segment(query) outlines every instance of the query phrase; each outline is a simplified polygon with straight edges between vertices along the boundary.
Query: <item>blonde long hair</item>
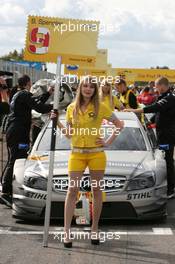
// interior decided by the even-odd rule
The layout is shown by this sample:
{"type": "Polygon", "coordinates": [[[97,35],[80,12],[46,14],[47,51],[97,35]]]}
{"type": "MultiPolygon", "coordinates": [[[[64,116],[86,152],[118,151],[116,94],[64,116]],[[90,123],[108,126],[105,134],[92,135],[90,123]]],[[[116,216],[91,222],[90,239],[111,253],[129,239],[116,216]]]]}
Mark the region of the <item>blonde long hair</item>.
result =
{"type": "Polygon", "coordinates": [[[74,103],[75,101],[75,107],[73,112],[73,116],[76,121],[78,118],[78,114],[81,107],[84,103],[84,99],[81,91],[83,84],[87,83],[93,85],[95,89],[93,96],[91,98],[90,102],[93,104],[94,108],[94,118],[96,118],[98,114],[99,110],[100,101],[99,96],[99,88],[97,82],[91,77],[93,76],[86,76],[80,83],[78,88],[77,90],[76,97],[74,103]]]}
{"type": "Polygon", "coordinates": [[[103,90],[103,86],[109,86],[109,90],[108,94],[110,101],[110,105],[112,109],[114,106],[114,99],[112,93],[112,87],[110,83],[105,80],[103,80],[100,85],[100,91],[99,93],[100,97],[100,101],[103,101],[105,96],[103,90]]]}

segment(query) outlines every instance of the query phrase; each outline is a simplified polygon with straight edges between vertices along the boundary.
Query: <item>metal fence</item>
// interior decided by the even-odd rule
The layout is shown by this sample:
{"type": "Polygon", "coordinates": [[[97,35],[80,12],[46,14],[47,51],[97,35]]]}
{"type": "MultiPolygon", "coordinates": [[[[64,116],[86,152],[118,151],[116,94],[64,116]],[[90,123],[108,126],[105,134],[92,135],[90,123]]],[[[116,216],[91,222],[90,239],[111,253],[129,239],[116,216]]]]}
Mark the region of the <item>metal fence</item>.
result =
{"type": "Polygon", "coordinates": [[[14,62],[0,60],[0,71],[5,71],[13,73],[13,86],[17,84],[17,80],[21,75],[26,74],[30,76],[32,83],[33,83],[40,79],[53,79],[55,76],[55,74],[47,72],[48,71],[43,71],[37,70],[33,68],[31,68],[27,66],[17,64],[13,63],[14,62]]]}

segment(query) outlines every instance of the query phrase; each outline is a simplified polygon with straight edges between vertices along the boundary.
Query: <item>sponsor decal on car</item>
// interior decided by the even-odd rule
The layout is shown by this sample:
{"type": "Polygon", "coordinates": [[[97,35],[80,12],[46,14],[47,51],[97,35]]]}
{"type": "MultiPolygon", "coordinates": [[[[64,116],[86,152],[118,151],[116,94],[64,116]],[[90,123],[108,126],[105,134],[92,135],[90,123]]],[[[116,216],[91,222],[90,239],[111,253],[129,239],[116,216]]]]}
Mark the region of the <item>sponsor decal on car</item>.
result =
{"type": "Polygon", "coordinates": [[[152,191],[148,192],[144,192],[140,193],[128,194],[127,196],[127,200],[131,200],[142,199],[148,199],[152,197],[152,191]]]}
{"type": "MultiPolygon", "coordinates": [[[[36,164],[35,168],[35,172],[37,170],[39,170],[41,169],[41,165],[43,169],[48,169],[49,167],[49,162],[44,162],[44,161],[41,163],[36,164]]],[[[55,162],[54,165],[54,169],[57,168],[67,168],[68,164],[67,160],[66,162],[55,162]]]]}
{"type": "Polygon", "coordinates": [[[25,195],[28,197],[33,199],[46,200],[46,196],[48,195],[40,193],[36,193],[30,192],[28,190],[28,193],[27,191],[25,195]]]}
{"type": "Polygon", "coordinates": [[[122,162],[117,162],[109,161],[108,163],[107,161],[107,166],[110,167],[119,167],[129,169],[135,168],[140,169],[142,169],[140,170],[144,169],[143,165],[141,164],[136,163],[122,162]]]}

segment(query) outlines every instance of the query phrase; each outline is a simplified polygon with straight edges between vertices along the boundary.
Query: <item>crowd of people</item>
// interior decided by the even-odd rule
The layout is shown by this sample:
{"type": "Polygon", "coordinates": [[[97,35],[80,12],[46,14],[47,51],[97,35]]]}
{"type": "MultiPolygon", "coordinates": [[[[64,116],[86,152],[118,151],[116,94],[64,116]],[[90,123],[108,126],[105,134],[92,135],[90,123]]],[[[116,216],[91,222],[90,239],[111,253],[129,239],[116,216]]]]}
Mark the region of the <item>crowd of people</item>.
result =
{"type": "MultiPolygon", "coordinates": [[[[99,130],[103,119],[106,119],[113,123],[117,130],[122,130],[125,124],[117,118],[117,111],[133,112],[137,114],[150,113],[154,113],[154,120],[156,127],[158,144],[167,144],[168,148],[165,151],[165,157],[167,165],[167,177],[168,185],[167,194],[169,198],[174,197],[175,180],[174,173],[174,162],[173,158],[175,141],[175,96],[170,86],[168,79],[164,77],[160,77],[154,82],[150,82],[147,86],[142,89],[135,87],[128,87],[125,80],[120,79],[113,85],[105,80],[99,84],[93,82],[91,77],[88,76],[81,81],[75,92],[75,100],[67,107],[66,116],[67,125],[66,127],[58,120],[58,127],[67,131],[65,135],[71,140],[71,146],[72,150],[68,162],[68,171],[69,177],[77,183],[73,186],[69,186],[65,202],[64,231],[67,235],[64,242],[64,247],[72,247],[71,239],[68,236],[70,229],[78,191],[79,181],[81,180],[84,170],[88,167],[90,172],[91,178],[97,182],[96,186],[92,188],[93,194],[93,219],[91,233],[98,233],[98,224],[102,208],[102,192],[98,183],[103,179],[104,173],[106,166],[106,158],[104,146],[111,144],[113,140],[116,136],[115,129],[113,134],[105,141],[98,135],[90,134],[85,136],[68,133],[74,128],[86,128],[99,130]]],[[[25,75],[18,79],[18,86],[13,96],[9,97],[5,81],[0,77],[0,92],[1,96],[0,111],[0,115],[9,113],[6,134],[7,147],[9,152],[8,163],[1,179],[2,185],[1,201],[10,207],[12,203],[12,189],[13,167],[16,159],[21,158],[26,158],[30,147],[30,132],[32,120],[31,110],[33,109],[38,112],[43,113],[47,113],[51,112],[51,118],[55,117],[52,104],[45,103],[53,92],[53,87],[49,87],[47,92],[38,97],[33,96],[30,92],[31,82],[30,77],[25,75]]],[[[99,244],[99,238],[90,240],[92,244],[99,244]]]]}

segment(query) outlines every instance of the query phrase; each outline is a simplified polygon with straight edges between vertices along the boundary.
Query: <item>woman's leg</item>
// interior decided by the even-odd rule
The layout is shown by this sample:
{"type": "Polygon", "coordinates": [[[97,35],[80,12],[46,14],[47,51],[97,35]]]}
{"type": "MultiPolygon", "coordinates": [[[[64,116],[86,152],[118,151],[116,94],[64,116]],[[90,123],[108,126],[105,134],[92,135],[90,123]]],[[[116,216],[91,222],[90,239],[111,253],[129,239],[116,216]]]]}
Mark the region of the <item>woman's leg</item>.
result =
{"type": "Polygon", "coordinates": [[[93,193],[93,219],[92,223],[91,232],[98,232],[98,225],[102,209],[102,202],[103,204],[102,197],[102,187],[99,186],[103,185],[99,182],[103,180],[104,173],[103,169],[102,171],[92,171],[90,172],[91,176],[92,189],[93,193]]]}
{"type": "Polygon", "coordinates": [[[65,237],[64,241],[66,242],[70,241],[70,236],[69,238],[71,224],[73,215],[78,192],[83,172],[69,172],[69,186],[66,197],[64,211],[64,231],[65,237]]]}

